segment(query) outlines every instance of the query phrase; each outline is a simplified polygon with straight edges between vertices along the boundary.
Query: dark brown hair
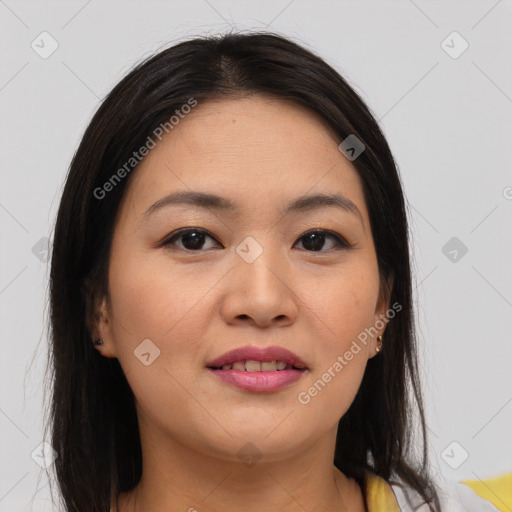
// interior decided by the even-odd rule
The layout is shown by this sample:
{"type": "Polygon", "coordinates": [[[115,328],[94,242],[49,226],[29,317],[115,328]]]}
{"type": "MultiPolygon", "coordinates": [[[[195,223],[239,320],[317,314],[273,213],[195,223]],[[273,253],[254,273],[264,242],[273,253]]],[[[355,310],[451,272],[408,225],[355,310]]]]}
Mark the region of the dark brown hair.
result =
{"type": "Polygon", "coordinates": [[[437,493],[428,476],[426,429],[418,374],[412,300],[408,221],[400,179],[390,149],[377,123],[362,99],[332,67],[312,52],[286,38],[272,33],[232,33],[188,40],[161,51],[136,66],[108,93],[86,130],[70,165],[56,221],[50,275],[50,360],[52,396],[47,427],[51,428],[51,444],[58,454],[54,467],[62,501],[69,512],[106,512],[112,498],[137,486],[142,470],[141,448],[133,394],[117,359],[102,357],[92,346],[90,321],[94,299],[107,293],[108,264],[115,218],[125,189],[136,168],[112,188],[107,197],[99,200],[95,193],[143,144],[154,130],[192,97],[200,103],[215,98],[262,94],[293,101],[318,114],[342,140],[352,134],[365,144],[365,150],[353,163],[362,181],[378,261],[381,284],[394,275],[393,289],[385,290],[391,302],[403,307],[386,328],[383,352],[369,360],[356,398],[339,422],[333,464],[348,476],[356,479],[365,493],[367,472],[372,472],[391,482],[397,479],[415,492],[436,511],[439,506],[437,493]],[[419,416],[421,456],[414,455],[412,419],[419,416]]]}

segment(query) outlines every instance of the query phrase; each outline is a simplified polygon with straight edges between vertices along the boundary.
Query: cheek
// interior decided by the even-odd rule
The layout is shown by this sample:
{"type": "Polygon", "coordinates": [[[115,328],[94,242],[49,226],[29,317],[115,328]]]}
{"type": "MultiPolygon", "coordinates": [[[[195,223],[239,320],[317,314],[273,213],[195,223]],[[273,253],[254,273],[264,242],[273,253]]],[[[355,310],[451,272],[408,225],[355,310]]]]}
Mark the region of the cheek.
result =
{"type": "Polygon", "coordinates": [[[181,325],[189,322],[189,316],[198,316],[194,310],[201,309],[203,299],[221,278],[223,274],[210,270],[205,272],[188,265],[177,265],[159,254],[133,254],[123,259],[116,259],[113,252],[112,261],[117,263],[111,265],[110,281],[113,315],[122,324],[133,339],[153,338],[162,341],[181,329],[181,325]]]}
{"type": "Polygon", "coordinates": [[[144,367],[136,356],[143,341],[150,339],[151,343],[145,342],[152,351],[158,356],[149,368],[153,368],[154,372],[170,387],[177,385],[166,371],[166,369],[182,379],[192,379],[204,362],[200,358],[205,340],[205,335],[208,331],[214,306],[212,291],[227,271],[208,268],[201,270],[190,265],[170,265],[169,261],[161,255],[139,255],[135,252],[124,258],[116,258],[116,254],[113,250],[110,274],[110,290],[113,320],[113,331],[116,354],[125,373],[145,374],[144,367]]]}
{"type": "Polygon", "coordinates": [[[369,344],[364,341],[370,339],[364,334],[366,329],[371,327],[376,298],[373,289],[361,287],[354,289],[342,286],[329,294],[330,300],[323,300],[324,307],[318,309],[318,319],[316,323],[316,331],[319,339],[316,351],[316,365],[303,386],[299,389],[296,397],[299,410],[307,420],[323,425],[334,425],[349,408],[354,399],[364,374],[369,355],[369,344]]]}
{"type": "Polygon", "coordinates": [[[353,340],[373,324],[379,291],[379,279],[377,267],[372,258],[367,258],[358,260],[332,273],[329,279],[319,279],[311,289],[315,290],[313,295],[308,299],[314,310],[315,314],[318,318],[317,323],[322,333],[324,340],[323,344],[332,357],[333,352],[342,353],[350,347],[353,340]]]}
{"type": "Polygon", "coordinates": [[[355,396],[362,380],[369,355],[369,336],[366,332],[373,324],[376,303],[378,296],[378,275],[377,268],[372,266],[371,261],[361,265],[352,265],[350,272],[345,269],[328,282],[321,282],[315,289],[315,295],[309,299],[314,306],[314,319],[318,338],[316,366],[306,383],[300,390],[297,396],[297,401],[309,417],[324,424],[335,423],[347,411],[355,396]]]}
{"type": "Polygon", "coordinates": [[[370,326],[375,312],[376,296],[371,290],[360,287],[355,290],[346,287],[340,289],[335,293],[331,294],[320,311],[320,317],[325,320],[326,324],[330,327],[330,339],[334,339],[336,346],[342,348],[345,344],[358,335],[361,331],[370,326]]]}
{"type": "Polygon", "coordinates": [[[117,357],[136,399],[138,409],[142,418],[149,418],[163,429],[169,429],[177,436],[190,437],[190,426],[183,418],[199,418],[204,422],[204,412],[190,394],[194,389],[193,384],[202,362],[197,360],[209,320],[204,308],[210,307],[207,293],[220,278],[207,273],[196,281],[191,270],[171,272],[162,265],[161,261],[144,261],[133,253],[130,258],[116,259],[113,253],[110,277],[110,291],[112,307],[114,340],[117,357]],[[179,409],[180,415],[169,414],[179,409]]]}

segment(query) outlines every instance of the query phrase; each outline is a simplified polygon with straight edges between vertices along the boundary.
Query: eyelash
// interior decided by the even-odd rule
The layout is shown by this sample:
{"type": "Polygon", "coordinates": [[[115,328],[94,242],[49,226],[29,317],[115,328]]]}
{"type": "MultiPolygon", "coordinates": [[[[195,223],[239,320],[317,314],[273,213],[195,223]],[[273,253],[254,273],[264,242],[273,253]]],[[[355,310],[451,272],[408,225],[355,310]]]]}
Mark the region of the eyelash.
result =
{"type": "MultiPolygon", "coordinates": [[[[347,242],[344,238],[332,231],[323,229],[312,229],[301,235],[298,240],[299,240],[312,234],[319,234],[335,240],[341,249],[349,249],[353,246],[347,242]]],[[[196,233],[207,236],[219,243],[216,239],[205,230],[200,228],[184,228],[179,230],[170,237],[165,240],[161,245],[166,247],[171,246],[178,239],[189,233],[196,233]]],[[[187,252],[204,252],[204,250],[199,250],[183,249],[179,247],[175,247],[176,249],[180,249],[187,252]]],[[[330,252],[331,250],[325,251],[305,251],[312,253],[321,253],[330,252]]]]}

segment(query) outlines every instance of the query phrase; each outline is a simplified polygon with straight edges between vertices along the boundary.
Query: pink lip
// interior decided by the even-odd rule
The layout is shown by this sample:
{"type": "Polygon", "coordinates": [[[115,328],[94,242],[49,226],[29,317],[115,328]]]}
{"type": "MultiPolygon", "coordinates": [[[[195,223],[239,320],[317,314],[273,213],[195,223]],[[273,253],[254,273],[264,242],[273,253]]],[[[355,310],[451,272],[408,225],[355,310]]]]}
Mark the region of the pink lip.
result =
{"type": "MultiPolygon", "coordinates": [[[[283,361],[296,367],[307,368],[307,365],[303,362],[301,358],[292,352],[282,347],[276,346],[263,347],[251,346],[247,346],[234,349],[207,363],[206,366],[210,368],[219,368],[227,364],[231,364],[238,361],[249,360],[253,360],[265,362],[272,361],[283,361]]],[[[291,370],[283,370],[277,373],[287,372],[291,370]]],[[[263,374],[275,372],[259,372],[263,374]]],[[[250,373],[257,373],[255,372],[247,372],[250,373]]]]}
{"type": "Polygon", "coordinates": [[[218,377],[225,382],[247,391],[260,392],[269,392],[276,391],[298,380],[308,370],[297,370],[293,369],[277,371],[261,371],[253,372],[234,370],[216,370],[209,368],[210,372],[218,377]]]}

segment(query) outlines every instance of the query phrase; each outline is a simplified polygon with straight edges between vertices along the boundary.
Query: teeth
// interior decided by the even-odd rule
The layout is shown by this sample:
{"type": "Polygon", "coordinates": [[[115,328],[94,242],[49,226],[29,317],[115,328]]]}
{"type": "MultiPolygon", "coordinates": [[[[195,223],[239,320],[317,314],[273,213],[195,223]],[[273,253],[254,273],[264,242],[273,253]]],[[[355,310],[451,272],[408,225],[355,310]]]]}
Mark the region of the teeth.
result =
{"type": "Polygon", "coordinates": [[[277,367],[277,365],[276,361],[273,361],[269,362],[261,362],[261,370],[264,371],[276,371],[277,367]]]}
{"type": "Polygon", "coordinates": [[[248,360],[246,361],[240,361],[230,364],[226,364],[222,366],[221,370],[228,370],[233,369],[233,370],[253,372],[264,371],[280,371],[284,370],[288,368],[291,370],[292,366],[283,361],[273,361],[263,362],[252,360],[248,360]]]}
{"type": "Polygon", "coordinates": [[[258,361],[251,360],[247,360],[245,364],[245,367],[246,371],[253,372],[257,372],[261,371],[261,363],[258,361]]]}

